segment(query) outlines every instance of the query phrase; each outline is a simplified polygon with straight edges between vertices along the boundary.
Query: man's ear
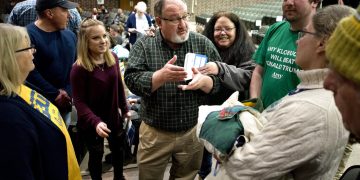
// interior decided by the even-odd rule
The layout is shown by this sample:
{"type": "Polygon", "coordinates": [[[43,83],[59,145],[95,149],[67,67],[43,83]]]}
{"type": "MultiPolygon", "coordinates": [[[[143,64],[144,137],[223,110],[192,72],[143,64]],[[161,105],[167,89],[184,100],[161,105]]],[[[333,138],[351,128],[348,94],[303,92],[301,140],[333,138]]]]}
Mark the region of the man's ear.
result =
{"type": "Polygon", "coordinates": [[[51,9],[47,9],[45,12],[46,16],[50,18],[54,17],[53,16],[53,11],[51,9]]]}
{"type": "Polygon", "coordinates": [[[162,23],[160,17],[155,17],[155,21],[158,27],[161,29],[162,23]]]}

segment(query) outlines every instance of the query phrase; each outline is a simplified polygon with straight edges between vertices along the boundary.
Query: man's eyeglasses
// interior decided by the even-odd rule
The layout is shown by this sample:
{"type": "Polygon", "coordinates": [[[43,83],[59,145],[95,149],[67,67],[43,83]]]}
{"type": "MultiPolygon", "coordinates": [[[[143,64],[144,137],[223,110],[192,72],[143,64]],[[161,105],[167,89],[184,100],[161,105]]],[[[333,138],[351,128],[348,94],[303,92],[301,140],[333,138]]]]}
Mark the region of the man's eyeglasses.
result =
{"type": "Polygon", "coordinates": [[[37,51],[36,50],[34,45],[29,45],[31,46],[26,48],[20,49],[15,51],[15,53],[21,52],[29,50],[31,50],[31,51],[33,54],[37,51]]]}
{"type": "Polygon", "coordinates": [[[177,25],[179,24],[181,20],[186,21],[188,21],[191,16],[190,14],[185,14],[184,16],[173,19],[164,18],[162,17],[158,17],[161,19],[169,22],[170,24],[177,25]]]}
{"type": "Polygon", "coordinates": [[[226,33],[228,33],[232,30],[236,28],[237,27],[226,27],[224,28],[215,28],[214,31],[216,33],[221,33],[222,31],[226,33]]]}
{"type": "Polygon", "coordinates": [[[302,38],[302,37],[306,35],[304,34],[310,34],[314,36],[317,36],[317,33],[305,31],[306,30],[300,30],[298,33],[298,39],[302,38]]]}

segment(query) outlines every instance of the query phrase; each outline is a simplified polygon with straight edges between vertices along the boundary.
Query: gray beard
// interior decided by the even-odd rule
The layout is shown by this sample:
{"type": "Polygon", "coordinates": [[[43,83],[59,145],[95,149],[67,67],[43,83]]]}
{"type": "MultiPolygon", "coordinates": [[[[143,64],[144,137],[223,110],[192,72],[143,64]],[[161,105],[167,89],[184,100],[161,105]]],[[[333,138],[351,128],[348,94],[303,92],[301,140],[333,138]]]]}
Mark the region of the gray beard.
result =
{"type": "Polygon", "coordinates": [[[188,29],[187,33],[184,38],[179,37],[181,36],[176,35],[176,36],[172,38],[173,43],[179,43],[177,44],[183,43],[187,41],[189,37],[189,33],[190,33],[188,29]]]}

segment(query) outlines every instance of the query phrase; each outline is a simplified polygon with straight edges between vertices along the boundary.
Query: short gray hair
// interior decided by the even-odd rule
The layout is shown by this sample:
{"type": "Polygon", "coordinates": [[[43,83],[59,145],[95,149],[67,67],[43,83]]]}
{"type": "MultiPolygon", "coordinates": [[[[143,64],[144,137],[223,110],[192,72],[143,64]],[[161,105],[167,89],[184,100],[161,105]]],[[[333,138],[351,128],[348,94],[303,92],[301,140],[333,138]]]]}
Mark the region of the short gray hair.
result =
{"type": "Polygon", "coordinates": [[[312,23],[317,35],[323,38],[328,39],[331,35],[342,18],[349,16],[355,13],[355,9],[352,8],[348,6],[338,5],[331,5],[319,10],[318,10],[316,14],[312,17],[312,23]]]}

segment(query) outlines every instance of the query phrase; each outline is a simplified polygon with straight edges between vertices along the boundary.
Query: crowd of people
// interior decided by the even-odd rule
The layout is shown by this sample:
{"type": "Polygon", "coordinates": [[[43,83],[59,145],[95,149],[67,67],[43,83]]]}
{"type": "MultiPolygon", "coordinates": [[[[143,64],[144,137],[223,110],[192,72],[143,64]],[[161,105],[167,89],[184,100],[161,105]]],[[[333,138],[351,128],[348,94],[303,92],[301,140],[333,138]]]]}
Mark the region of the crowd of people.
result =
{"type": "Polygon", "coordinates": [[[166,167],[171,161],[170,179],[205,179],[212,170],[213,155],[199,142],[197,135],[199,105],[221,105],[234,92],[239,91],[238,102],[254,98],[265,107],[260,116],[267,121],[249,141],[235,149],[227,159],[214,158],[222,165],[217,179],[360,179],[360,169],[353,168],[345,172],[345,166],[354,140],[360,142],[360,111],[357,106],[360,102],[360,5],[357,9],[341,4],[322,7],[322,0],[285,0],[282,4],[283,15],[285,20],[274,24],[270,27],[260,45],[256,48],[245,26],[236,14],[226,11],[215,12],[201,33],[190,31],[189,22],[190,17],[187,5],[183,0],[157,0],[154,4],[154,17],[147,14],[147,4],[141,1],[136,4],[136,12],[127,15],[119,8],[114,18],[109,18],[109,12],[104,5],[94,9],[90,17],[81,18],[78,4],[67,0],[27,0],[13,5],[7,24],[0,22],[0,123],[1,140],[5,145],[0,151],[4,155],[0,162],[4,166],[0,171],[0,179],[82,179],[79,166],[84,155],[76,149],[78,143],[83,143],[89,154],[88,169],[93,180],[102,179],[102,164],[105,137],[109,145],[114,180],[125,179],[123,168],[125,157],[126,134],[125,123],[132,116],[129,105],[134,103],[129,93],[136,94],[140,120],[136,154],[140,180],[163,179],[166,167]],[[188,79],[189,70],[184,66],[189,60],[189,53],[207,60],[204,66],[191,68],[192,76],[188,79]],[[73,142],[67,129],[71,123],[71,111],[76,107],[76,125],[80,141],[73,142]],[[119,67],[122,59],[127,61],[125,72],[119,67]]]}

